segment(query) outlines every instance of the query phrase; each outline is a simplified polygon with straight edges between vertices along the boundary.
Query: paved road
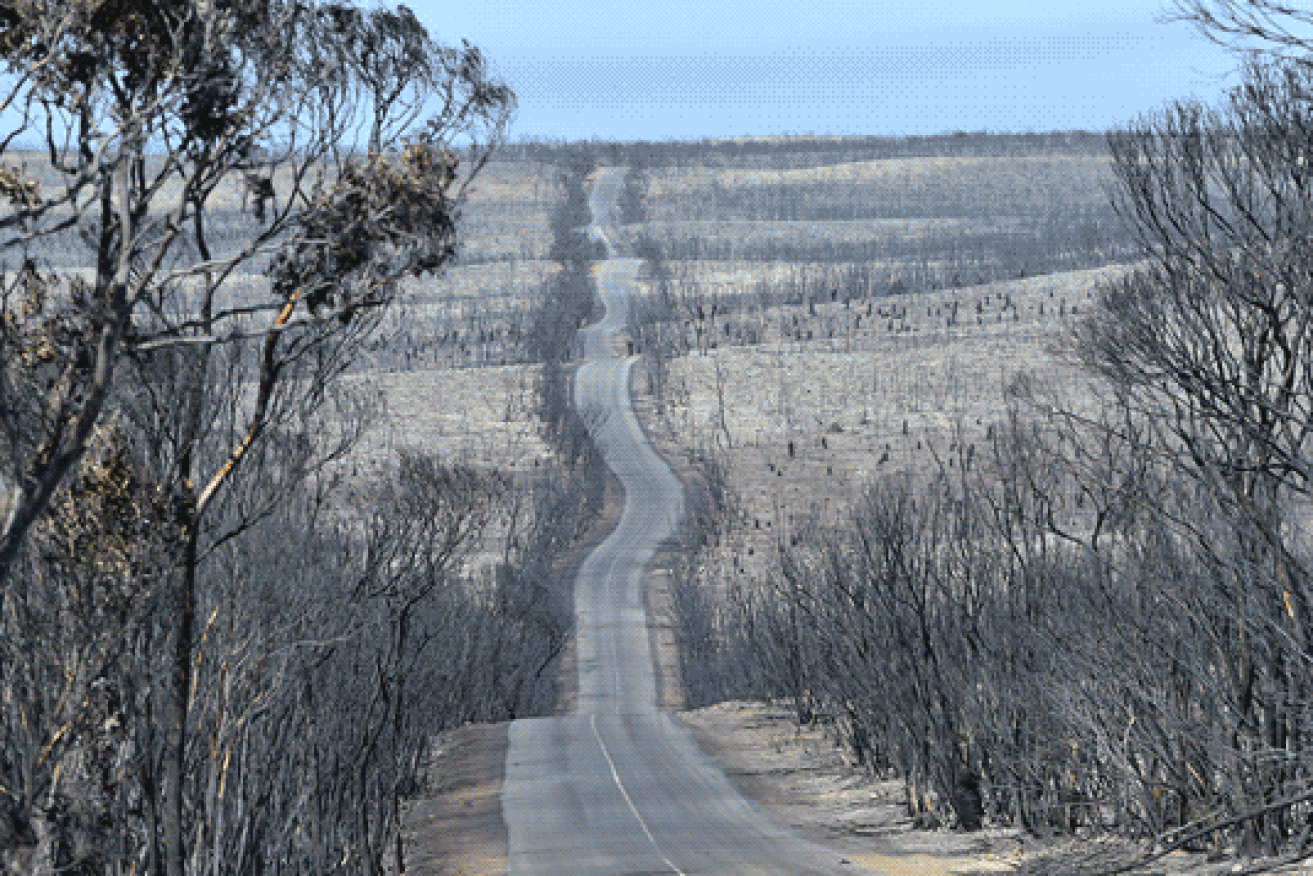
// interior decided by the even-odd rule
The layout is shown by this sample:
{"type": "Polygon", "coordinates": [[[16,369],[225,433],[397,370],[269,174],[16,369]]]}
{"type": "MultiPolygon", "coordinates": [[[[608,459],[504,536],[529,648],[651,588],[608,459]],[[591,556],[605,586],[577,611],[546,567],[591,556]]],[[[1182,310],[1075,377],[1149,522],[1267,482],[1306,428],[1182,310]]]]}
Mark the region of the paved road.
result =
{"type": "MultiPolygon", "coordinates": [[[[625,487],[625,505],[616,530],[584,562],[576,586],[578,689],[576,712],[570,716],[516,721],[511,726],[502,804],[509,837],[509,871],[513,874],[816,874],[852,871],[838,855],[802,841],[774,825],[732,788],[723,774],[700,752],[684,724],[657,710],[653,663],[642,593],[645,571],[658,543],[673,532],[681,514],[682,496],[679,482],[643,436],[630,404],[627,381],[633,360],[620,357],[614,338],[627,317],[627,297],[639,260],[613,259],[601,263],[597,281],[607,314],[600,323],[583,330],[585,361],[576,374],[575,399],[579,407],[603,412],[594,431],[608,463],[625,487]]],[[[625,174],[623,168],[603,170],[593,190],[594,235],[612,252],[607,230],[616,223],[616,199],[625,174]]]]}

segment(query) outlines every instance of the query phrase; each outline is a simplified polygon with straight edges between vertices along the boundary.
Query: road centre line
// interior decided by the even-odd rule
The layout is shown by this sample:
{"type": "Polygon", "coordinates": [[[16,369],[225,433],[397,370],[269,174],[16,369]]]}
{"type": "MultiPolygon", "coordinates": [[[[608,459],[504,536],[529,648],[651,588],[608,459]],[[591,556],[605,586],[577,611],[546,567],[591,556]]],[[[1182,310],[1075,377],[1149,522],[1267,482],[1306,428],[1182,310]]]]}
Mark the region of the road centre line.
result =
{"type": "Polygon", "coordinates": [[[665,855],[642,815],[634,804],[619,775],[614,762],[597,728],[595,713],[590,716],[590,726],[593,734],[608,764],[613,779],[628,806],[656,853],[670,870],[678,876],[688,876],[665,855]]]}

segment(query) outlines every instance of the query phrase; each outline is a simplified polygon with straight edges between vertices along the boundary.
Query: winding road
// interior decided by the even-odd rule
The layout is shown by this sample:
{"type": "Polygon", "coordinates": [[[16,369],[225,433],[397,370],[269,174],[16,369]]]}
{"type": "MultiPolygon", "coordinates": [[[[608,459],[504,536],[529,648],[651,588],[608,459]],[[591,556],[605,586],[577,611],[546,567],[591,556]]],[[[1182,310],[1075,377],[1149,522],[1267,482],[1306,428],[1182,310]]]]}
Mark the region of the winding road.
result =
{"type": "MultiPolygon", "coordinates": [[[[523,720],[511,724],[501,805],[508,832],[510,874],[830,874],[854,870],[839,855],[804,841],[775,824],[733,788],[721,771],[700,751],[686,726],[657,708],[655,674],[643,593],[647,568],[659,543],[673,533],[683,512],[681,483],[645,439],[627,394],[633,358],[624,358],[617,349],[639,260],[610,258],[598,265],[597,282],[606,313],[602,321],[581,331],[586,359],[575,374],[575,403],[582,410],[596,410],[594,433],[607,462],[625,488],[624,508],[616,529],[584,562],[576,584],[578,694],[573,715],[523,720]]],[[[616,225],[616,203],[626,170],[612,167],[599,172],[592,192],[593,234],[614,254],[608,230],[616,225]]]]}

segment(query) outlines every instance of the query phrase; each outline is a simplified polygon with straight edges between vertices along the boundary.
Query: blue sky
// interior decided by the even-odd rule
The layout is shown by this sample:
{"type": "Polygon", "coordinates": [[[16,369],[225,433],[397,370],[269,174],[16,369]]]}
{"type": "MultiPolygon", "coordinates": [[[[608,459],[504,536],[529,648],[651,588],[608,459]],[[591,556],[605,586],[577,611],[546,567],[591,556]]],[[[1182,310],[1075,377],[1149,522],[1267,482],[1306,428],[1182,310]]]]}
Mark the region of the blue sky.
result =
{"type": "Polygon", "coordinates": [[[1103,130],[1180,96],[1214,100],[1231,78],[1237,59],[1204,40],[1188,24],[1157,21],[1167,9],[1164,0],[1107,0],[1034,2],[797,0],[571,0],[547,3],[530,0],[480,0],[462,3],[410,0],[408,4],[440,40],[454,44],[464,37],[487,53],[494,70],[516,90],[521,105],[511,136],[632,140],[791,134],[930,134],[956,130],[1027,131],[1079,128],[1103,130]]]}

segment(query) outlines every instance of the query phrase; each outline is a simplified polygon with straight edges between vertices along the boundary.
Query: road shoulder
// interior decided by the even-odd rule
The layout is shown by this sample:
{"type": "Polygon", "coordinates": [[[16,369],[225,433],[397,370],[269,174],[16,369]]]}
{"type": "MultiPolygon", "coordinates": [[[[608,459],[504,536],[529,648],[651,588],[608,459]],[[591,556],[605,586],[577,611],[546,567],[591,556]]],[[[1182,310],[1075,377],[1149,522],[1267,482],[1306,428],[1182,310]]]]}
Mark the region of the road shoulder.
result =
{"type": "MultiPolygon", "coordinates": [[[[1059,836],[1040,840],[1013,828],[986,829],[975,833],[916,828],[906,814],[901,782],[876,780],[849,761],[846,751],[822,727],[798,728],[789,710],[780,706],[751,702],[728,702],[678,714],[677,718],[690,727],[700,747],[725,773],[738,790],[767,813],[771,819],[811,841],[844,855],[854,866],[891,876],[948,876],[1008,872],[1018,876],[1078,876],[1114,872],[1140,858],[1145,846],[1112,836],[1059,836]]],[[[1313,857],[1297,863],[1224,854],[1175,851],[1136,867],[1131,872],[1168,876],[1227,876],[1234,873],[1308,874],[1313,871],[1313,857]]]]}
{"type": "Polygon", "coordinates": [[[691,728],[700,747],[724,772],[737,789],[777,822],[810,841],[839,852],[861,868],[894,876],[948,876],[952,874],[1005,872],[1014,868],[1026,843],[1015,830],[987,830],[972,834],[943,830],[914,829],[902,803],[901,782],[876,780],[849,762],[846,752],[821,727],[798,728],[789,710],[764,703],[728,702],[678,714],[678,718],[691,728]]]}
{"type": "Polygon", "coordinates": [[[402,832],[407,876],[436,876],[440,874],[490,874],[506,872],[508,852],[507,832],[501,813],[501,794],[508,741],[508,723],[470,725],[438,734],[433,740],[427,777],[428,791],[405,805],[402,832]]]}

